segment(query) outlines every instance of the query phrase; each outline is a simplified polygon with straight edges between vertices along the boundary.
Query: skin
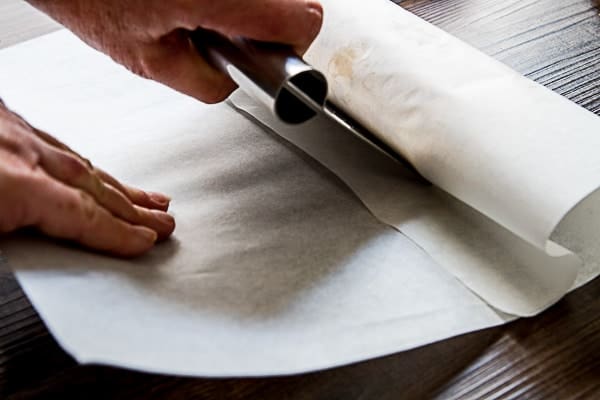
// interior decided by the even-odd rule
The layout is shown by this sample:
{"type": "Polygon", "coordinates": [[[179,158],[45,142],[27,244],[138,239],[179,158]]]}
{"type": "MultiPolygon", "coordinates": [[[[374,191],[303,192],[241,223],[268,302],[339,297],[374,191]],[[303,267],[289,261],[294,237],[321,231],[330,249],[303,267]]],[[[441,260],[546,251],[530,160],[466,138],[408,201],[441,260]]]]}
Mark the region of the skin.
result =
{"type": "Polygon", "coordinates": [[[52,16],[93,47],[107,54],[136,74],[155,80],[207,103],[215,103],[224,100],[235,88],[233,81],[207,64],[199,55],[188,39],[186,32],[200,27],[217,31],[228,36],[242,36],[253,39],[293,45],[300,54],[304,52],[320,31],[322,20],[322,7],[314,0],[93,0],[30,0],[31,4],[52,16]]]}
{"type": "MultiPolygon", "coordinates": [[[[254,39],[289,44],[302,54],[316,36],[321,27],[322,9],[315,0],[104,0],[31,0],[31,4],[45,12],[70,29],[89,45],[104,52],[136,74],[155,80],[207,103],[222,102],[235,88],[235,83],[207,64],[189,42],[186,32],[200,27],[215,30],[229,36],[239,35],[254,39]]],[[[123,184],[48,134],[30,125],[21,117],[14,113],[0,99],[0,235],[25,227],[34,227],[46,235],[76,242],[87,248],[122,257],[133,257],[148,251],[158,241],[168,238],[175,228],[174,219],[167,213],[170,199],[163,194],[147,192],[123,184]]]]}

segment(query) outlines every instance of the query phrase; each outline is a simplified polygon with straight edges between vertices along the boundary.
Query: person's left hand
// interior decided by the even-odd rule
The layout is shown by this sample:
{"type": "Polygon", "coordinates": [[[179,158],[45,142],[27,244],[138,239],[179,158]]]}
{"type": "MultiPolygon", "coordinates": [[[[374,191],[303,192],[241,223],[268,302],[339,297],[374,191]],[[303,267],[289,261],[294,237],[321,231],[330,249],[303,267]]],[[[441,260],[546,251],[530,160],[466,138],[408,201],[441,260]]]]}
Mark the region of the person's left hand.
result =
{"type": "Polygon", "coordinates": [[[170,199],[162,194],[145,192],[122,184],[102,170],[96,168],[88,161],[48,134],[33,127],[20,117],[6,108],[0,99],[0,234],[10,232],[23,227],[34,227],[49,236],[74,241],[86,247],[114,255],[130,257],[140,255],[153,247],[156,241],[165,239],[173,232],[175,225],[174,219],[166,213],[170,199]]]}

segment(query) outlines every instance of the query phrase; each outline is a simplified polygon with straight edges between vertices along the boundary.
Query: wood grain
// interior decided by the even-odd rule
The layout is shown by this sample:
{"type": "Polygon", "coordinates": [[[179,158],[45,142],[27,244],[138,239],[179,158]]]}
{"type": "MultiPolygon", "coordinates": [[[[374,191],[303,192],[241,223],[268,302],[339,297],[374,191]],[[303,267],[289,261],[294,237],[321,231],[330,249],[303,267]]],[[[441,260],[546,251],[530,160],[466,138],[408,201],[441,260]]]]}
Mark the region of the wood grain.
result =
{"type": "MultiPolygon", "coordinates": [[[[49,398],[182,399],[194,398],[237,399],[410,399],[429,398],[452,399],[600,399],[600,279],[569,295],[558,304],[538,317],[520,320],[503,327],[476,332],[406,352],[341,368],[298,376],[263,379],[188,379],[140,373],[99,366],[79,366],[62,351],[48,332],[9,271],[0,263],[0,398],[17,399],[49,398]]],[[[600,115],[600,32],[599,1],[592,0],[405,0],[401,5],[512,67],[600,115]]],[[[58,27],[15,0],[4,0],[0,7],[0,30],[15,33],[0,36],[0,47],[58,27]],[[31,26],[19,23],[24,19],[32,18],[31,26]]]]}

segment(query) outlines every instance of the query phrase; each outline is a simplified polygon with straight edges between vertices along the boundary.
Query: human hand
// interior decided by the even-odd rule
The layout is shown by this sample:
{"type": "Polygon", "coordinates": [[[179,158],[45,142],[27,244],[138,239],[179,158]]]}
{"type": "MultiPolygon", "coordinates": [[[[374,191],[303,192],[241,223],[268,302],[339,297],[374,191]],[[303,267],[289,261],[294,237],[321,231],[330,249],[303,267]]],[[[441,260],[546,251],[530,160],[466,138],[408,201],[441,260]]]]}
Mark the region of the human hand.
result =
{"type": "Polygon", "coordinates": [[[139,75],[153,79],[207,103],[214,103],[224,100],[235,88],[235,83],[203,60],[189,40],[187,32],[200,28],[215,30],[227,36],[240,36],[262,41],[290,44],[300,53],[304,52],[319,32],[322,21],[322,9],[317,0],[180,0],[176,1],[148,0],[28,0],[35,6],[48,14],[64,25],[93,47],[108,54],[115,60],[139,75]]]}
{"type": "Polygon", "coordinates": [[[31,226],[50,236],[74,241],[93,249],[124,257],[140,255],[150,249],[156,241],[167,238],[175,228],[174,219],[166,213],[170,200],[164,195],[145,192],[122,184],[106,173],[96,168],[50,135],[34,128],[17,115],[8,110],[0,100],[0,235],[23,227],[31,226]]]}

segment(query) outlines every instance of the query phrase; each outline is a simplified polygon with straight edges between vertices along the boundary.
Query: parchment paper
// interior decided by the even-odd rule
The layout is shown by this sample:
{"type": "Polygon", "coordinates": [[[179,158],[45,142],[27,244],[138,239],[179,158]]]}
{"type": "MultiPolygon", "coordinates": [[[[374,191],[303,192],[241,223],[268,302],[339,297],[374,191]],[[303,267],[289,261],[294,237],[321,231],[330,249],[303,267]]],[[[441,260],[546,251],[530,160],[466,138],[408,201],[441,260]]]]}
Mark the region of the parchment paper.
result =
{"type": "Polygon", "coordinates": [[[24,289],[59,343],[80,362],[96,362],[164,373],[209,376],[248,376],[295,373],[334,366],[407,349],[468,331],[498,324],[512,318],[491,309],[403,234],[377,221],[337,178],[295,148],[251,122],[226,105],[208,106],[136,77],[88,48],[64,31],[0,52],[0,95],[12,107],[36,125],[54,134],[129,183],[170,194],[178,225],[174,238],[140,259],[125,261],[95,255],[39,238],[15,235],[3,238],[0,244],[24,289]]]}
{"type": "Polygon", "coordinates": [[[572,286],[581,284],[598,275],[600,250],[595,238],[600,228],[600,193],[591,194],[600,186],[600,118],[564,98],[533,82],[387,0],[377,0],[369,2],[324,0],[325,24],[322,32],[305,58],[327,74],[333,100],[407,158],[435,187],[429,187],[407,179],[398,166],[373,161],[378,155],[367,150],[340,128],[321,119],[297,129],[277,123],[271,114],[239,92],[232,102],[312,155],[342,178],[380,220],[398,228],[426,250],[435,260],[496,308],[519,316],[536,314],[563,296],[572,286]],[[583,267],[580,259],[562,246],[578,253],[586,261],[583,267]],[[556,227],[571,210],[560,229],[556,227]],[[552,232],[559,245],[549,240],[552,232]]]}
{"type": "Polygon", "coordinates": [[[534,314],[561,297],[573,286],[598,275],[597,247],[589,235],[597,231],[597,202],[593,195],[570,213],[556,236],[557,242],[580,253],[586,264],[582,274],[578,257],[548,239],[562,217],[598,186],[598,162],[592,157],[598,118],[534,84],[385,0],[364,3],[326,0],[326,27],[307,58],[330,75],[333,98],[404,153],[440,190],[414,181],[403,171],[326,121],[318,120],[294,130],[277,124],[260,107],[239,93],[233,100],[242,113],[224,106],[206,106],[131,75],[62,32],[0,53],[0,95],[16,110],[130,183],[171,194],[179,225],[174,239],[137,261],[118,261],[29,236],[11,236],[0,243],[24,288],[59,342],[80,361],[106,363],[159,372],[211,376],[285,374],[329,367],[397,351],[511,320],[513,315],[534,314]],[[272,133],[272,129],[308,153],[310,157],[272,133]],[[379,28],[364,24],[375,19],[386,35],[376,36],[379,28]],[[523,107],[537,107],[523,120],[523,107]],[[551,110],[550,125],[542,109],[551,110]]]}
{"type": "Polygon", "coordinates": [[[324,0],[325,26],[306,58],[326,74],[331,85],[331,97],[341,106],[403,154],[429,180],[442,189],[543,250],[551,235],[563,217],[577,204],[600,186],[600,118],[563,97],[525,78],[497,61],[387,0],[374,0],[367,3],[357,0],[324,0]]]}
{"type": "MultiPolygon", "coordinates": [[[[232,103],[315,157],[347,183],[376,217],[407,235],[426,251],[433,259],[497,309],[517,315],[533,315],[561,298],[573,285],[582,262],[577,256],[550,242],[554,252],[550,255],[513,234],[485,216],[437,188],[414,179],[401,165],[382,156],[340,127],[324,119],[316,119],[305,126],[293,127],[276,122],[269,110],[243,93],[238,91],[232,98],[232,103]]],[[[596,274],[598,269],[594,268],[591,274],[596,274]]]]}

